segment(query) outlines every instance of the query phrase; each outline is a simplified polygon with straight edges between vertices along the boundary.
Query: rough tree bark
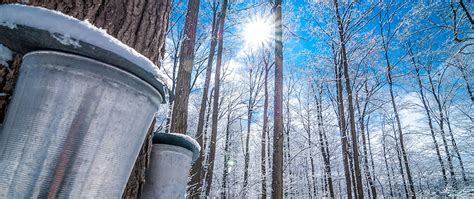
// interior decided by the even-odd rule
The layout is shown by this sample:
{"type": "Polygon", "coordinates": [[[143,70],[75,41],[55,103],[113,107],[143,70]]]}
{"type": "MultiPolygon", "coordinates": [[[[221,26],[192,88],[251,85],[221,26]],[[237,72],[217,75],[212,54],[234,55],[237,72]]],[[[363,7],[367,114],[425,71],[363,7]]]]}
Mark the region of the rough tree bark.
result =
{"type": "MultiPolygon", "coordinates": [[[[124,43],[133,48],[151,60],[156,65],[160,68],[165,50],[165,40],[171,6],[171,0],[144,1],[136,0],[118,0],[114,1],[104,0],[85,0],[81,1],[67,0],[33,0],[29,1],[11,0],[0,0],[0,4],[9,3],[20,3],[43,7],[61,12],[81,20],[87,20],[94,25],[100,28],[107,30],[107,33],[115,37],[124,43]]],[[[141,151],[131,175],[123,196],[127,198],[139,198],[140,190],[144,182],[144,173],[149,161],[149,153],[151,146],[146,143],[151,143],[152,131],[149,131],[141,151]]],[[[9,82],[5,85],[13,85],[13,82],[9,82]]],[[[9,78],[14,81],[15,78],[9,78]]]]}
{"type": "Polygon", "coordinates": [[[209,155],[207,163],[208,167],[206,177],[205,175],[206,185],[206,189],[205,196],[209,197],[211,189],[212,183],[214,164],[215,155],[216,149],[217,131],[218,121],[219,105],[220,85],[220,75],[222,62],[223,44],[224,29],[228,0],[223,0],[222,10],[219,17],[218,28],[218,44],[217,55],[214,84],[214,94],[213,105],[212,120],[211,135],[209,155]]]}
{"type": "Polygon", "coordinates": [[[191,75],[193,66],[194,56],[194,48],[196,37],[196,31],[200,0],[189,0],[188,3],[187,11],[185,20],[184,37],[180,51],[179,66],[176,85],[176,95],[175,99],[173,103],[173,110],[171,120],[170,132],[177,133],[186,134],[187,128],[188,108],[188,104],[190,88],[191,75]]]}
{"type": "Polygon", "coordinates": [[[284,128],[283,121],[282,103],[283,89],[283,58],[282,15],[282,0],[275,0],[274,8],[275,36],[275,81],[274,104],[274,120],[273,155],[272,185],[272,198],[277,199],[283,198],[283,143],[284,139],[283,132],[284,128]]]}
{"type": "MultiPolygon", "coordinates": [[[[204,86],[200,108],[196,136],[197,142],[203,147],[203,131],[206,108],[209,92],[209,86],[211,77],[213,61],[214,60],[215,48],[217,44],[217,11],[216,13],[217,6],[214,0],[213,13],[212,30],[211,32],[212,36],[209,53],[204,86]]],[[[188,197],[192,198],[199,196],[202,190],[202,179],[204,176],[203,164],[204,156],[204,150],[201,150],[199,157],[194,163],[191,170],[191,179],[188,184],[188,197]]]]}

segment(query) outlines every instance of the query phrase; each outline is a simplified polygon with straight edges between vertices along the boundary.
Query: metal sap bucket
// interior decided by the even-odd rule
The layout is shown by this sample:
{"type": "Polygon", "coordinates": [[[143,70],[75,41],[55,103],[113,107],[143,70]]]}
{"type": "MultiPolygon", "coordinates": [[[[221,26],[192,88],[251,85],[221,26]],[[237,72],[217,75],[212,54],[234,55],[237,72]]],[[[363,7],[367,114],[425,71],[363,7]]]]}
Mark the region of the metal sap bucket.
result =
{"type": "Polygon", "coordinates": [[[0,133],[0,198],[120,198],[125,187],[155,113],[166,98],[168,92],[165,86],[150,69],[156,67],[147,59],[117,40],[89,24],[47,9],[21,5],[0,5],[0,43],[16,52],[25,54],[14,93],[8,108],[5,121],[0,133]]]}
{"type": "Polygon", "coordinates": [[[198,159],[200,147],[196,141],[190,137],[182,134],[166,133],[155,133],[153,140],[153,146],[151,154],[151,161],[149,167],[146,172],[146,177],[143,193],[144,198],[172,199],[177,198],[185,198],[186,188],[188,180],[188,175],[192,165],[192,162],[198,159]]]}
{"type": "Polygon", "coordinates": [[[8,111],[3,129],[0,135],[0,198],[14,198],[73,197],[77,198],[102,197],[120,198],[122,194],[152,119],[162,100],[159,92],[147,83],[133,75],[110,65],[81,56],[51,51],[39,51],[27,54],[24,58],[15,92],[8,111]]]}

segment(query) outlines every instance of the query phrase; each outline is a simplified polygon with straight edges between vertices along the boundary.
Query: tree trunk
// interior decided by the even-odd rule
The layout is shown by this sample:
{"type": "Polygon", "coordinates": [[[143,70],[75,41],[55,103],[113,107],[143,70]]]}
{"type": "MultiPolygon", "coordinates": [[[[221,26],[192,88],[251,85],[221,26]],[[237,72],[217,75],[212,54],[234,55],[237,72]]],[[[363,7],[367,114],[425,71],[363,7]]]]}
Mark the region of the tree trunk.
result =
{"type": "MultiPolygon", "coordinates": [[[[244,172],[243,193],[243,197],[246,197],[248,190],[247,191],[249,172],[250,148],[249,146],[250,140],[251,126],[252,122],[253,108],[253,87],[251,86],[250,90],[249,95],[247,114],[247,132],[245,144],[244,165],[244,172]]],[[[253,82],[252,81],[252,68],[250,71],[250,82],[253,82]]],[[[253,84],[251,83],[249,84],[251,85],[253,84]]]]}
{"type": "Polygon", "coordinates": [[[209,155],[207,164],[208,168],[205,180],[206,180],[206,192],[205,196],[209,197],[211,189],[212,183],[214,164],[215,154],[216,150],[217,132],[218,120],[219,106],[220,84],[220,75],[222,62],[223,42],[224,28],[227,8],[228,0],[223,0],[222,10],[219,18],[218,33],[218,44],[217,55],[215,76],[214,83],[215,84],[214,89],[213,109],[212,116],[212,120],[211,135],[209,155]]]}
{"type": "Polygon", "coordinates": [[[275,16],[274,20],[275,24],[275,76],[274,119],[273,159],[272,182],[272,199],[279,199],[283,198],[283,143],[284,139],[283,132],[284,128],[283,123],[282,101],[283,91],[283,58],[282,15],[282,0],[275,0],[274,8],[275,16]]]}
{"type": "MultiPolygon", "coordinates": [[[[431,114],[428,107],[424,93],[422,83],[420,76],[420,69],[417,67],[415,62],[413,61],[414,66],[415,64],[415,68],[419,90],[421,96],[421,100],[427,116],[429,128],[430,128],[431,138],[432,138],[435,149],[438,159],[440,166],[441,171],[443,178],[445,188],[448,184],[444,162],[443,162],[439,148],[438,143],[436,139],[434,128],[432,123],[431,114]]],[[[413,57],[410,59],[414,59],[413,57]]]]}
{"type": "Polygon", "coordinates": [[[179,66],[176,85],[176,96],[173,105],[173,110],[171,120],[170,132],[175,133],[187,134],[188,105],[190,87],[191,75],[193,66],[194,56],[194,48],[196,37],[196,31],[200,0],[189,0],[187,10],[185,21],[184,35],[184,39],[181,46],[180,53],[179,62],[179,66]]]}
{"type": "MultiPolygon", "coordinates": [[[[209,53],[205,80],[202,97],[200,108],[196,135],[196,139],[199,145],[203,147],[203,132],[207,101],[208,100],[210,79],[211,79],[212,67],[214,58],[215,48],[217,44],[217,25],[216,18],[217,16],[215,2],[214,3],[213,17],[212,26],[212,30],[211,32],[212,36],[209,53]]],[[[191,170],[191,179],[188,184],[188,197],[192,198],[199,196],[202,190],[202,179],[204,176],[203,166],[204,154],[204,150],[201,150],[198,159],[194,163],[191,170]]]]}
{"type": "Polygon", "coordinates": [[[428,69],[427,72],[431,90],[434,98],[437,105],[438,110],[439,118],[440,133],[443,141],[443,144],[447,158],[448,162],[448,166],[450,174],[450,180],[453,187],[453,188],[457,189],[457,184],[452,161],[452,155],[449,149],[444,126],[444,120],[445,120],[441,102],[437,93],[435,89],[433,81],[431,75],[431,69],[428,69]]]}
{"type": "Polygon", "coordinates": [[[446,110],[446,120],[448,127],[448,132],[450,133],[451,141],[455,154],[456,152],[456,158],[458,159],[461,169],[461,171],[463,178],[464,183],[467,187],[468,183],[468,180],[465,171],[464,165],[458,148],[452,131],[451,124],[446,110]]]}
{"type": "MultiPolygon", "coordinates": [[[[366,141],[365,130],[365,118],[366,110],[369,98],[367,93],[366,97],[362,111],[361,112],[359,102],[357,99],[356,102],[357,107],[359,114],[359,123],[362,140],[363,149],[363,153],[364,157],[363,157],[365,173],[366,173],[366,178],[370,188],[370,192],[373,199],[377,198],[376,190],[374,182],[372,178],[372,175],[369,168],[369,164],[368,157],[366,141]]],[[[365,82],[365,85],[367,85],[367,82],[365,82]]]]}
{"type": "Polygon", "coordinates": [[[227,114],[226,133],[225,137],[224,156],[224,164],[221,192],[220,198],[225,199],[227,196],[227,192],[226,194],[227,188],[227,178],[230,171],[229,170],[229,156],[230,136],[230,130],[229,130],[231,122],[230,121],[231,114],[231,110],[229,107],[228,116],[227,114]]]}
{"type": "Polygon", "coordinates": [[[141,195],[145,181],[145,171],[148,166],[149,165],[153,142],[152,143],[154,132],[154,128],[156,120],[155,117],[147,132],[147,136],[146,137],[145,142],[142,146],[140,152],[130,176],[123,194],[121,198],[141,198],[141,195]]]}
{"type": "MultiPolygon", "coordinates": [[[[346,133],[346,125],[344,109],[344,102],[342,94],[342,80],[341,65],[337,63],[337,61],[334,62],[336,78],[337,95],[338,117],[338,123],[341,135],[342,154],[343,160],[344,170],[346,185],[347,198],[352,198],[351,172],[349,167],[348,150],[348,139],[346,133]]],[[[335,56],[333,60],[336,60],[335,56]]]]}
{"type": "MultiPolygon", "coordinates": [[[[330,160],[328,145],[327,136],[326,138],[324,127],[322,113],[322,84],[319,89],[319,93],[317,94],[316,90],[313,85],[311,85],[316,103],[317,115],[318,132],[319,138],[320,149],[323,159],[323,163],[324,163],[323,167],[326,185],[324,189],[325,191],[329,192],[329,197],[331,198],[335,198],[334,194],[332,178],[330,160]]],[[[328,197],[326,193],[325,197],[328,197]]]]}
{"type": "Polygon", "coordinates": [[[20,68],[22,61],[22,56],[18,54],[15,53],[13,56],[13,61],[11,61],[11,63],[7,63],[11,66],[10,67],[4,66],[0,63],[0,91],[2,94],[0,97],[0,123],[2,123],[3,124],[9,103],[15,87],[16,81],[18,77],[19,68],[20,68]]]}
{"type": "Polygon", "coordinates": [[[383,154],[384,160],[387,176],[388,184],[389,182],[390,197],[394,197],[392,185],[391,180],[392,182],[392,177],[391,177],[388,163],[387,156],[386,141],[386,137],[384,129],[382,127],[382,142],[383,154]]]}
{"type": "Polygon", "coordinates": [[[317,196],[316,189],[317,191],[316,180],[315,170],[313,154],[312,149],[312,140],[311,135],[312,133],[310,115],[309,108],[306,114],[306,117],[302,122],[306,131],[307,135],[308,143],[309,155],[311,174],[311,182],[309,190],[310,190],[314,191],[312,192],[313,196],[317,196]],[[305,124],[306,121],[306,126],[305,124]]]}
{"type": "MultiPolygon", "coordinates": [[[[290,140],[291,122],[290,105],[290,94],[291,90],[287,93],[286,112],[286,121],[285,134],[286,140],[285,145],[286,143],[286,149],[285,153],[286,159],[288,162],[288,168],[287,166],[288,172],[288,177],[290,182],[288,184],[285,193],[285,198],[293,198],[294,195],[293,190],[293,173],[291,169],[292,169],[290,140]]],[[[270,157],[270,146],[268,146],[267,149],[268,159],[269,157],[268,162],[271,162],[270,157]]],[[[268,130],[267,132],[267,136],[270,140],[269,132],[268,130]]],[[[270,171],[271,169],[271,163],[269,169],[270,171]]]]}
{"type": "Polygon", "coordinates": [[[268,70],[269,72],[268,64],[265,65],[264,87],[264,97],[263,124],[261,138],[261,167],[262,193],[261,197],[262,199],[266,199],[267,197],[266,170],[266,136],[268,129],[268,76],[268,70]]]}
{"type": "Polygon", "coordinates": [[[400,176],[402,179],[403,186],[406,199],[407,198],[409,198],[410,194],[408,190],[405,178],[405,172],[403,168],[403,161],[400,152],[400,146],[398,145],[397,138],[397,133],[396,135],[397,130],[395,128],[393,122],[392,125],[392,129],[394,134],[393,136],[395,139],[395,147],[397,155],[399,166],[400,176]]]}
{"type": "MultiPolygon", "coordinates": [[[[168,28],[168,20],[171,8],[171,0],[146,1],[134,0],[119,0],[115,1],[99,0],[86,0],[82,1],[66,0],[33,0],[29,1],[11,0],[0,0],[0,3],[24,3],[36,6],[44,7],[49,9],[56,10],[81,20],[86,20],[94,25],[107,31],[107,33],[131,47],[148,58],[157,66],[161,68],[161,62],[165,53],[165,44],[166,32],[168,28]]],[[[135,198],[139,197],[144,181],[144,174],[145,170],[148,165],[149,153],[151,149],[151,144],[145,144],[151,142],[151,133],[149,133],[145,141],[125,189],[123,197],[128,198],[135,198]]]]}
{"type": "Polygon", "coordinates": [[[403,161],[406,171],[410,191],[409,196],[410,194],[411,198],[416,198],[416,195],[414,186],[410,169],[408,161],[408,159],[405,147],[404,140],[401,123],[397,107],[395,102],[395,98],[393,90],[392,69],[392,67],[389,60],[388,51],[388,47],[389,43],[386,40],[383,33],[383,30],[381,30],[382,36],[382,40],[384,52],[384,57],[386,62],[387,72],[387,78],[389,87],[389,91],[391,102],[391,103],[394,113],[397,125],[399,136],[400,149],[402,154],[403,161]]]}
{"type": "Polygon", "coordinates": [[[345,82],[345,86],[347,94],[348,106],[349,117],[352,141],[352,148],[354,165],[355,179],[355,185],[357,192],[357,196],[360,198],[364,198],[362,179],[360,168],[358,147],[355,123],[354,109],[352,96],[352,92],[349,74],[348,63],[348,59],[346,53],[346,49],[344,27],[342,20],[339,14],[338,0],[334,0],[335,6],[336,15],[337,19],[339,36],[340,41],[341,59],[340,61],[342,65],[344,73],[345,82]]]}

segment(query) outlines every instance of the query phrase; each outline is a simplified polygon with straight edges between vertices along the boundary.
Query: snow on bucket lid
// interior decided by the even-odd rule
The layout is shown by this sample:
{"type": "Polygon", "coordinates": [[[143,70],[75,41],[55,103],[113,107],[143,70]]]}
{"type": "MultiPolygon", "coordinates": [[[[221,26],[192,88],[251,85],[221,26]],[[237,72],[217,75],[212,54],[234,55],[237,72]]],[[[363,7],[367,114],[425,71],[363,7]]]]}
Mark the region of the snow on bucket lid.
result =
{"type": "Polygon", "coordinates": [[[193,153],[193,158],[192,156],[193,163],[199,156],[200,150],[201,150],[200,146],[197,142],[196,140],[189,136],[183,134],[171,133],[154,133],[153,140],[153,144],[166,144],[170,145],[179,146],[189,150],[193,153]]]}
{"type": "Polygon", "coordinates": [[[0,42],[14,51],[22,53],[26,53],[37,50],[51,49],[78,54],[98,60],[115,66],[131,73],[146,81],[158,90],[163,95],[164,101],[169,95],[168,90],[171,80],[155,65],[148,59],[133,49],[106,33],[106,31],[98,28],[86,21],[81,21],[72,17],[59,12],[38,7],[15,4],[8,4],[6,5],[0,5],[0,42]]]}

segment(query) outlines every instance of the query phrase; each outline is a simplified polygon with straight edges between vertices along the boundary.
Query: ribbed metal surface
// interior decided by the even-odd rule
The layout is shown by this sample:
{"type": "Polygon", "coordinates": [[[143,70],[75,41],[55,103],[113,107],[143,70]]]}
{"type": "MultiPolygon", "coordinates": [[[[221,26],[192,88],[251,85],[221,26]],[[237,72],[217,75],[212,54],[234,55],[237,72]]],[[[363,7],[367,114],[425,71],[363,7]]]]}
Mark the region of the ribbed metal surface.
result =
{"type": "Polygon", "coordinates": [[[150,165],[146,172],[146,179],[143,193],[143,197],[146,199],[152,198],[161,199],[178,199],[185,198],[187,180],[192,161],[193,152],[188,149],[179,146],[164,144],[154,144],[152,149],[150,165]]]}
{"type": "Polygon", "coordinates": [[[9,107],[4,126],[0,134],[0,198],[30,198],[59,197],[88,198],[92,197],[107,198],[120,198],[153,116],[163,99],[158,91],[144,81],[115,67],[80,56],[50,51],[39,51],[25,55],[13,99],[9,107]]]}

